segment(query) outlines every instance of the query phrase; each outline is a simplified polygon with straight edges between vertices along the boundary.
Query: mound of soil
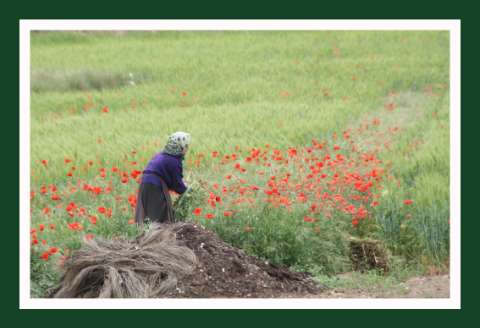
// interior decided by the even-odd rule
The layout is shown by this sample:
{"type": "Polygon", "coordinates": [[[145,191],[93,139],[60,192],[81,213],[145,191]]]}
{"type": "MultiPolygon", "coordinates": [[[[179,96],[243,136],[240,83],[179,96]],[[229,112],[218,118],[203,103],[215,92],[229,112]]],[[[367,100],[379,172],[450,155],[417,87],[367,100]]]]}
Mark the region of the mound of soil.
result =
{"type": "Polygon", "coordinates": [[[327,288],[313,281],[308,273],[294,272],[285,267],[275,265],[251,256],[246,255],[243,251],[224,242],[214,233],[200,226],[187,223],[175,225],[173,229],[176,234],[177,242],[193,250],[197,258],[198,263],[193,274],[185,277],[178,281],[176,289],[167,293],[165,297],[205,298],[212,297],[221,297],[262,298],[277,297],[286,293],[294,292],[298,295],[317,294],[327,288]]]}

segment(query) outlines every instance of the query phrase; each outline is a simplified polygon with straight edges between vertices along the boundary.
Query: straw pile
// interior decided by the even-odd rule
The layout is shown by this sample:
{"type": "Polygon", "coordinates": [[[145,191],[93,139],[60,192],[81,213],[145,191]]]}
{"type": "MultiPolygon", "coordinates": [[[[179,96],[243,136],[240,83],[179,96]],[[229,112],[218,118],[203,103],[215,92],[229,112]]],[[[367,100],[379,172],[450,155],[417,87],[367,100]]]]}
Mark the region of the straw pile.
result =
{"type": "Polygon", "coordinates": [[[175,288],[179,279],[192,273],[197,263],[196,257],[193,251],[187,247],[178,245],[175,234],[171,227],[152,226],[152,228],[132,241],[122,239],[112,240],[101,239],[86,241],[84,246],[72,256],[65,266],[66,271],[53,297],[60,298],[141,298],[160,297],[175,288]]]}
{"type": "Polygon", "coordinates": [[[385,273],[389,271],[389,253],[385,246],[379,240],[352,238],[350,240],[350,251],[351,249],[350,258],[354,271],[358,271],[363,272],[371,270],[376,270],[381,273],[385,273]]]}

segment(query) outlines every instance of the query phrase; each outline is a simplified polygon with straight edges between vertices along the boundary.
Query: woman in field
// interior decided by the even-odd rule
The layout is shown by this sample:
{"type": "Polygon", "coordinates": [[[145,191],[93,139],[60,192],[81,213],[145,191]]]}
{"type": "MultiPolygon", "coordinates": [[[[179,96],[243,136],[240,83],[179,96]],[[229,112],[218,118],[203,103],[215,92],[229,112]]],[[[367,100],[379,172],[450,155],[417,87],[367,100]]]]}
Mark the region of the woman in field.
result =
{"type": "Polygon", "coordinates": [[[154,222],[167,223],[174,223],[174,216],[173,207],[169,191],[172,190],[179,194],[186,192],[187,188],[183,181],[183,167],[182,162],[191,142],[190,134],[183,132],[176,132],[169,137],[166,145],[162,151],[154,156],[147,165],[144,171],[137,198],[137,202],[135,218],[137,224],[143,224],[145,217],[154,222]]]}

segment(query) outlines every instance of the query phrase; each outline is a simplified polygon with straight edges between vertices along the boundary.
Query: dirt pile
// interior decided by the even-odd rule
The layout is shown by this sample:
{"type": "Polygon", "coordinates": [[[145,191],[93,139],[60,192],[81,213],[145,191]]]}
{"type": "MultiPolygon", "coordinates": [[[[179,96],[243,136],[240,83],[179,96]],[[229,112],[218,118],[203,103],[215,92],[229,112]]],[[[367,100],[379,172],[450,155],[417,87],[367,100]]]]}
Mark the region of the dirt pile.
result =
{"type": "Polygon", "coordinates": [[[238,297],[244,298],[251,297],[263,298],[270,297],[278,297],[286,293],[295,293],[301,295],[319,294],[325,288],[314,281],[307,273],[292,272],[288,268],[277,266],[247,255],[243,251],[225,243],[215,234],[199,226],[188,223],[153,226],[150,230],[138,237],[135,241],[121,239],[88,241],[65,265],[65,272],[58,287],[50,292],[51,297],[86,298],[104,297],[109,298],[139,298],[158,297],[179,298],[238,297]]]}
{"type": "Polygon", "coordinates": [[[179,245],[184,245],[193,250],[197,258],[198,263],[194,273],[179,281],[175,290],[167,293],[165,297],[185,297],[189,298],[202,297],[254,297],[258,298],[277,297],[285,293],[294,292],[300,294],[312,294],[320,292],[326,288],[312,280],[309,274],[305,273],[294,272],[285,267],[277,266],[254,257],[246,255],[243,251],[224,242],[214,233],[196,225],[190,224],[181,224],[174,227],[179,245]]]}

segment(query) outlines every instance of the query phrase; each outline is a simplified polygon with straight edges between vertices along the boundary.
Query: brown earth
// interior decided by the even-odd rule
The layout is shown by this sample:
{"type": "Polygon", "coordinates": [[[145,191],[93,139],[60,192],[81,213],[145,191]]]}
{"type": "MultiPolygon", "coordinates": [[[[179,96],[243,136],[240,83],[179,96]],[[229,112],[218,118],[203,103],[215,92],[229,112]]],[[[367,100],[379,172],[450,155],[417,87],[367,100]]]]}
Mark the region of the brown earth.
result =
{"type": "MultiPolygon", "coordinates": [[[[334,288],[330,289],[325,292],[314,295],[306,295],[300,296],[294,293],[287,293],[282,295],[283,298],[295,298],[299,297],[312,298],[450,298],[450,279],[447,273],[442,275],[417,277],[409,278],[406,282],[400,283],[396,286],[386,288],[380,284],[371,286],[361,286],[357,288],[334,288]]],[[[347,273],[338,276],[350,275],[347,273]]]]}
{"type": "Polygon", "coordinates": [[[407,290],[407,294],[403,297],[420,298],[449,298],[450,292],[450,277],[447,275],[438,275],[440,276],[417,277],[409,279],[405,284],[407,290]]]}
{"type": "Polygon", "coordinates": [[[298,295],[316,295],[327,288],[315,282],[308,273],[294,272],[285,267],[275,265],[251,256],[246,255],[243,251],[224,242],[215,234],[198,225],[188,224],[180,224],[174,230],[177,235],[177,240],[180,244],[192,249],[197,257],[198,264],[193,274],[179,280],[176,290],[167,293],[165,297],[182,297],[186,298],[209,297],[220,297],[261,298],[278,297],[286,293],[294,293],[298,295]]]}

